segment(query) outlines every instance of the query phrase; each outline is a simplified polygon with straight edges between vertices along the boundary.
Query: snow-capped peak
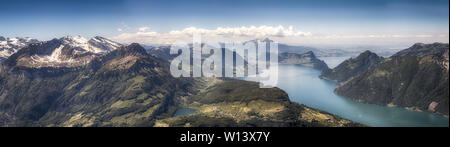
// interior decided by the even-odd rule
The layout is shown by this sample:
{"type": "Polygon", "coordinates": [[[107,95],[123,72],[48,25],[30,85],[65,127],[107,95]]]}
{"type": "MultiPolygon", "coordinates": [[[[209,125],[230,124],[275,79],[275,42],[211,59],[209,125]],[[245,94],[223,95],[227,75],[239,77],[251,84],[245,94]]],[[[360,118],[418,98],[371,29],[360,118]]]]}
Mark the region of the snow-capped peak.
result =
{"type": "Polygon", "coordinates": [[[64,44],[78,46],[87,44],[88,40],[85,38],[81,36],[77,35],[78,36],[65,36],[61,38],[61,42],[62,40],[64,44]]]}
{"type": "Polygon", "coordinates": [[[79,36],[67,36],[63,37],[60,39],[64,45],[68,45],[75,48],[78,52],[91,52],[97,54],[103,54],[116,49],[122,45],[120,44],[105,38],[98,36],[94,37],[89,40],[85,38],[78,35],[79,36]]]}
{"type": "MultiPolygon", "coordinates": [[[[122,45],[116,42],[110,40],[106,38],[98,36],[88,39],[78,35],[79,36],[65,36],[60,38],[42,42],[30,47],[32,48],[28,50],[36,50],[28,56],[21,56],[20,59],[15,59],[19,62],[18,65],[30,67],[50,67],[73,66],[77,66],[84,65],[88,63],[94,58],[105,54],[122,46],[122,45]]],[[[30,38],[8,38],[0,37],[0,60],[4,60],[13,54],[17,52],[17,50],[26,46],[31,43],[38,42],[37,40],[30,38]]]]}
{"type": "Polygon", "coordinates": [[[38,40],[28,37],[24,37],[6,38],[0,35],[0,58],[7,58],[16,52],[21,48],[24,47],[29,44],[39,42],[38,40]]]}
{"type": "Polygon", "coordinates": [[[107,52],[114,50],[118,48],[123,45],[108,39],[100,36],[96,36],[88,41],[91,46],[95,47],[107,52]]]}
{"type": "Polygon", "coordinates": [[[79,66],[84,65],[88,63],[94,58],[105,54],[122,46],[121,44],[115,42],[110,40],[103,37],[97,36],[90,39],[89,40],[83,37],[79,36],[65,36],[61,38],[45,42],[44,42],[40,48],[42,50],[40,53],[34,54],[29,57],[23,57],[27,58],[20,61],[28,61],[22,65],[24,66],[35,67],[68,67],[79,66]]]}

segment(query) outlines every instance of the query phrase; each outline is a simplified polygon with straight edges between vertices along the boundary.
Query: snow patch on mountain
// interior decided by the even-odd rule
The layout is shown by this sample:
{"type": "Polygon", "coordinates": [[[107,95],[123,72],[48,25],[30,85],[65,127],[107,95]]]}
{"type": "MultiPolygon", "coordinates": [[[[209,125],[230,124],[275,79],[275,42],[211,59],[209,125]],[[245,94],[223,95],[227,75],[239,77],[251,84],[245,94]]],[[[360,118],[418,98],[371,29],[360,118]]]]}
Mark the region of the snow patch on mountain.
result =
{"type": "Polygon", "coordinates": [[[84,65],[88,63],[97,56],[101,56],[109,52],[117,49],[122,46],[121,44],[99,36],[89,39],[79,36],[66,36],[59,39],[60,44],[52,49],[48,48],[52,52],[45,54],[35,54],[24,60],[28,61],[27,66],[36,67],[48,67],[77,66],[84,65]]]}
{"type": "Polygon", "coordinates": [[[121,46],[121,44],[99,36],[97,36],[89,40],[83,37],[79,36],[66,36],[60,39],[62,41],[64,45],[68,45],[75,48],[77,52],[86,53],[84,52],[89,52],[97,54],[103,54],[116,49],[121,46]]]}
{"type": "Polygon", "coordinates": [[[51,55],[40,56],[36,55],[31,56],[31,59],[35,62],[46,62],[48,63],[53,62],[57,62],[61,63],[66,62],[73,62],[73,59],[63,60],[59,57],[61,57],[62,50],[64,47],[64,45],[62,45],[55,49],[51,55]]]}
{"type": "Polygon", "coordinates": [[[7,58],[18,51],[21,48],[32,43],[36,43],[40,41],[37,40],[29,37],[23,37],[7,38],[0,36],[0,58],[7,58]]]}

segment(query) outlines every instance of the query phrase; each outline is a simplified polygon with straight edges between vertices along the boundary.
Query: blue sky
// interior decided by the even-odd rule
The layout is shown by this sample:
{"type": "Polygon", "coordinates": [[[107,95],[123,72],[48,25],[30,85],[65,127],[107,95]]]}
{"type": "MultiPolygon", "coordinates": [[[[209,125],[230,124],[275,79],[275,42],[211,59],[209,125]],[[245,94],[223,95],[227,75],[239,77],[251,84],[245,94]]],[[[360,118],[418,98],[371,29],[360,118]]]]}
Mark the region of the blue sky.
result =
{"type": "Polygon", "coordinates": [[[449,12],[449,0],[304,0],[221,0],[162,0],[148,1],[126,0],[21,0],[0,0],[0,36],[13,37],[19,37],[26,36],[44,40],[61,37],[67,35],[79,35],[90,37],[97,35],[114,38],[121,34],[128,33],[129,35],[138,32],[138,28],[149,27],[142,31],[164,33],[176,30],[181,30],[191,27],[214,30],[218,27],[238,28],[244,26],[282,26],[286,28],[290,26],[299,31],[306,32],[321,36],[334,35],[347,35],[354,36],[375,35],[432,35],[435,41],[448,40],[449,12]]]}

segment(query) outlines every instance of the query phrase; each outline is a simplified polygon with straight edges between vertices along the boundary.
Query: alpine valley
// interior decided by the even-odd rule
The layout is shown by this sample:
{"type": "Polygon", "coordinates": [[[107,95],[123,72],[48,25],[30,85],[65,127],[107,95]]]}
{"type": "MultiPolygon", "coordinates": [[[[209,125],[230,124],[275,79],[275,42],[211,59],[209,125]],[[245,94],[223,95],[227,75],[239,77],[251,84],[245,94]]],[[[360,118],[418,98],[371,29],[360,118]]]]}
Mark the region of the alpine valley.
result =
{"type": "MultiPolygon", "coordinates": [[[[297,126],[305,127],[324,126],[364,126],[364,125],[291,101],[287,93],[278,88],[260,89],[258,83],[236,79],[224,78],[175,78],[170,75],[169,66],[170,55],[156,47],[145,49],[139,44],[121,44],[99,36],[88,39],[78,36],[66,36],[61,38],[47,41],[39,41],[29,38],[0,38],[0,56],[3,60],[0,65],[0,126],[80,126],[84,127],[105,126],[155,126],[159,127],[176,126],[187,126],[191,127],[210,126],[297,126]],[[187,109],[195,111],[187,115],[177,115],[179,111],[187,109]]],[[[329,69],[323,61],[317,60],[311,51],[304,55],[294,54],[289,54],[283,57],[286,64],[297,64],[312,68],[316,65],[323,70],[329,69]]],[[[447,57],[447,78],[448,76],[448,55],[447,57]]]]}

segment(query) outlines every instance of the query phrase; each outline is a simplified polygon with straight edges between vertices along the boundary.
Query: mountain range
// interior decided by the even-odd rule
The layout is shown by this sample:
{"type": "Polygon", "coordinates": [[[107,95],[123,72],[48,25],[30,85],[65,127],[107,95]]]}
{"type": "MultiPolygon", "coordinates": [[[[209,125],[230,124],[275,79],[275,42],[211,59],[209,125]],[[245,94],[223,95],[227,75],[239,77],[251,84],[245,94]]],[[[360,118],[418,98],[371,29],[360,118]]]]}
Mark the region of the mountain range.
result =
{"type": "MultiPolygon", "coordinates": [[[[313,51],[308,51],[304,53],[300,53],[280,52],[278,56],[279,64],[289,64],[310,67],[321,71],[329,69],[326,63],[322,60],[318,59],[313,51]]],[[[173,59],[177,55],[171,55],[170,52],[170,46],[160,46],[156,47],[148,46],[146,48],[149,53],[154,55],[162,59],[169,61],[173,59]]],[[[240,58],[245,61],[244,57],[237,55],[234,53],[235,58],[240,58]]],[[[223,53],[231,51],[227,49],[223,49],[223,53]]],[[[267,39],[264,41],[272,41],[267,39]]],[[[271,55],[267,52],[267,56],[271,55]]]]}
{"type": "Polygon", "coordinates": [[[10,66],[17,65],[17,66],[32,67],[36,68],[41,67],[73,67],[80,66],[84,65],[88,63],[95,57],[102,55],[118,48],[122,45],[102,37],[98,36],[88,40],[80,36],[66,36],[59,39],[54,39],[49,41],[45,41],[37,43],[34,43],[24,47],[16,53],[12,55],[4,62],[10,66]]]}
{"type": "Polygon", "coordinates": [[[0,62],[1,62],[16,52],[20,49],[32,43],[36,43],[39,42],[38,40],[27,37],[22,37],[24,38],[19,37],[13,38],[6,38],[2,36],[0,36],[0,62]]]}
{"type": "MultiPolygon", "coordinates": [[[[99,36],[88,39],[78,36],[66,36],[61,38],[47,41],[39,41],[29,38],[0,38],[3,54],[3,61],[0,65],[0,126],[154,126],[158,127],[173,126],[343,126],[362,126],[362,125],[339,117],[329,113],[318,110],[290,101],[289,96],[280,88],[259,89],[258,83],[228,78],[175,78],[170,75],[169,62],[175,55],[169,55],[169,47],[165,46],[145,48],[136,43],[124,45],[99,36]],[[195,109],[195,113],[182,116],[174,116],[176,112],[183,108],[195,109]]],[[[279,64],[293,64],[323,70],[321,78],[340,83],[335,92],[340,95],[357,101],[392,106],[399,106],[421,111],[427,111],[448,115],[448,72],[449,68],[448,45],[440,43],[428,44],[418,43],[387,58],[383,58],[368,50],[356,57],[347,60],[331,70],[322,60],[317,59],[314,50],[302,53],[280,52],[279,57],[279,64]]],[[[234,58],[242,58],[236,54],[234,58]]]]}
{"type": "Polygon", "coordinates": [[[449,44],[437,43],[429,44],[417,43],[412,46],[397,53],[388,58],[382,58],[373,53],[365,52],[357,57],[345,61],[335,68],[330,70],[324,71],[320,77],[338,82],[341,85],[335,89],[336,93],[345,97],[359,101],[383,105],[405,107],[413,110],[434,112],[448,116],[449,106],[449,44]]]}
{"type": "Polygon", "coordinates": [[[146,51],[141,45],[134,43],[127,45],[121,45],[101,37],[95,37],[89,40],[76,36],[67,36],[57,39],[30,44],[17,51],[0,64],[0,126],[147,126],[291,126],[361,126],[363,125],[290,101],[286,93],[278,88],[260,89],[259,83],[225,78],[175,78],[170,75],[168,61],[146,51]],[[194,114],[183,116],[174,116],[175,112],[182,108],[189,108],[197,110],[194,114]]]}

